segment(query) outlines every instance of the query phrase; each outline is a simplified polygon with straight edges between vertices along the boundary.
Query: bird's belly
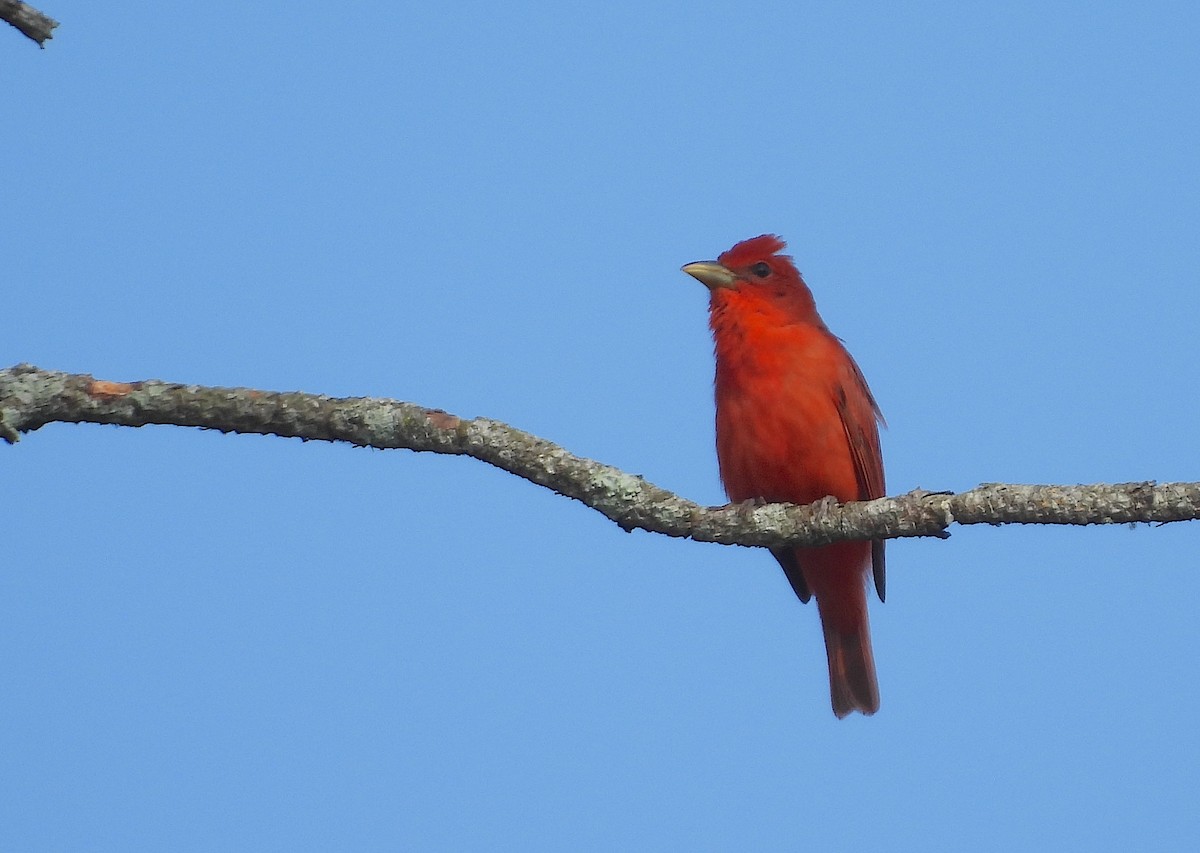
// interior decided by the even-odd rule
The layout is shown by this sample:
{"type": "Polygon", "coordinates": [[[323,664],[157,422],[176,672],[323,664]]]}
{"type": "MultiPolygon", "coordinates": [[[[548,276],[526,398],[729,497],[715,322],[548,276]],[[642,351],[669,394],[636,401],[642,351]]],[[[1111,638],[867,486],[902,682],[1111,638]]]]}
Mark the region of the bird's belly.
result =
{"type": "Polygon", "coordinates": [[[725,389],[718,396],[716,423],[718,457],[722,479],[730,500],[739,501],[754,498],[807,504],[830,495],[842,501],[857,499],[858,489],[853,460],[841,416],[827,387],[804,387],[793,381],[784,392],[760,387],[725,389]]]}

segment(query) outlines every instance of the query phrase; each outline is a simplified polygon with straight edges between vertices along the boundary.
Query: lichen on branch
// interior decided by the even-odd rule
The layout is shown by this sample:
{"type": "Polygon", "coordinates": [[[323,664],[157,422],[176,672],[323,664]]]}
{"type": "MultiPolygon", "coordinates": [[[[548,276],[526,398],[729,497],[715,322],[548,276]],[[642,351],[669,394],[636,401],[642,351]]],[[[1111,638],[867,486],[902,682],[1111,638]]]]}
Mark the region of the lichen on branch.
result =
{"type": "Polygon", "coordinates": [[[630,473],[572,454],[556,444],[492,419],[463,419],[438,409],[381,398],[336,398],[313,394],[175,384],[157,381],[116,382],[20,365],[0,371],[0,436],[13,444],[23,434],[55,422],[108,424],[133,427],[158,424],[346,443],[358,446],[471,456],[591,507],[626,530],[638,529],[701,541],[752,546],[818,545],[836,541],[919,536],[947,537],[950,524],[1103,524],[1182,521],[1200,518],[1200,483],[1133,483],[1066,486],[987,484],[959,494],[927,492],[919,489],[899,496],[842,504],[829,499],[807,506],[775,504],[702,507],[630,473]]]}

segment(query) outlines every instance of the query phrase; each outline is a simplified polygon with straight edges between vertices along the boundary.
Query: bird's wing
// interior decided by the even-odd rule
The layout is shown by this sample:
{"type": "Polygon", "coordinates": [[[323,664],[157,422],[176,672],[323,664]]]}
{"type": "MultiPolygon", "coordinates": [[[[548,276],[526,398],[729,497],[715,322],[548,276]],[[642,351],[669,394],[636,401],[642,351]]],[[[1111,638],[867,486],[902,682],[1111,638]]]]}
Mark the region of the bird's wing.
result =
{"type": "MultiPolygon", "coordinates": [[[[837,407],[853,459],[860,500],[869,500],[885,496],[884,474],[878,426],[886,423],[861,371],[847,351],[845,359],[846,368],[836,389],[837,407]]],[[[884,540],[872,540],[872,570],[877,593],[882,602],[886,593],[884,540]]]]}

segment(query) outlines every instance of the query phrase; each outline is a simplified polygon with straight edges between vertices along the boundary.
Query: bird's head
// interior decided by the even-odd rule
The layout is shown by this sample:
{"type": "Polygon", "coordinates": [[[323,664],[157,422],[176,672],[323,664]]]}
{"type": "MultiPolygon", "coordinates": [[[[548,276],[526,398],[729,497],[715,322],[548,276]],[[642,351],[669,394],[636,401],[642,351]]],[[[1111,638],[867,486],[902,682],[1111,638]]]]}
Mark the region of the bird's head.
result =
{"type": "Polygon", "coordinates": [[[719,256],[718,260],[689,263],[681,269],[703,283],[710,291],[710,303],[713,310],[748,312],[765,317],[775,316],[785,323],[808,322],[820,323],[811,294],[790,256],[780,254],[787,244],[776,235],[765,234],[739,243],[719,256]]]}

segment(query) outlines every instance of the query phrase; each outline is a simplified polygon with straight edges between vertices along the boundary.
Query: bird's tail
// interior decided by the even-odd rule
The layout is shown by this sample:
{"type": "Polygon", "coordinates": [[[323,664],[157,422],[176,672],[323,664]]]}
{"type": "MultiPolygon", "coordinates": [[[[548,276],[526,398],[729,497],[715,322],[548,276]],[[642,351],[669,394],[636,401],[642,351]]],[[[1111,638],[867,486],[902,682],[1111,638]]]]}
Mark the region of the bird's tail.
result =
{"type": "Polygon", "coordinates": [[[879,691],[872,651],[864,590],[861,605],[861,618],[847,620],[844,613],[828,612],[819,595],[817,601],[820,614],[827,654],[832,705],[835,715],[841,719],[856,710],[866,715],[874,714],[880,707],[879,691]]]}

